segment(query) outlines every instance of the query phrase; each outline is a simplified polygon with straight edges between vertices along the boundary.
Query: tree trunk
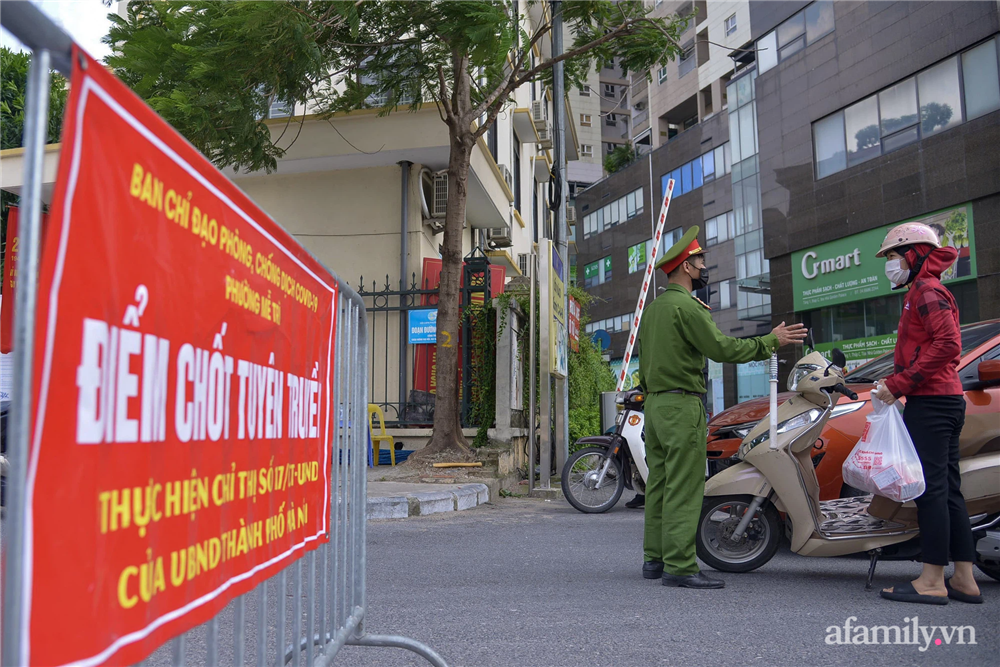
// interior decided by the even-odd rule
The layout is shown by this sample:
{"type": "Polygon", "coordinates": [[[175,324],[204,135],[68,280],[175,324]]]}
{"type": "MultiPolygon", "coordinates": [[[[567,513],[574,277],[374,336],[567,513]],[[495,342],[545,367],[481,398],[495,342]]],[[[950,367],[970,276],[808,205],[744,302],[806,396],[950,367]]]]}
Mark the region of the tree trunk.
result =
{"type": "MultiPolygon", "coordinates": [[[[468,178],[472,153],[476,140],[471,125],[471,100],[466,58],[456,59],[456,80],[454,97],[456,114],[448,122],[450,144],[448,197],[442,253],[442,269],[440,278],[437,323],[436,382],[433,434],[427,445],[412,456],[417,460],[447,452],[457,461],[471,460],[472,453],[462,432],[459,398],[459,372],[460,285],[462,272],[463,242],[468,192],[468,178]]],[[[462,341],[466,346],[472,342],[462,341]]]]}

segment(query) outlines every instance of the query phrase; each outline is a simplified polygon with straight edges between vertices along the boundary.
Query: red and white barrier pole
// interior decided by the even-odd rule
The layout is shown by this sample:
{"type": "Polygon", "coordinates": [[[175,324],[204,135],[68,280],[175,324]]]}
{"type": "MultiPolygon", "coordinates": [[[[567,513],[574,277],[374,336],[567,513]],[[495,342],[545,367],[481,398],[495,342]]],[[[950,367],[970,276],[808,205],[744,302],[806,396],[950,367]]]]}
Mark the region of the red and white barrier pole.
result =
{"type": "Polygon", "coordinates": [[[639,325],[646,300],[646,296],[652,277],[662,235],[675,181],[671,178],[668,182],[661,206],[659,218],[655,230],[651,252],[634,314],[631,323],[629,340],[623,356],[621,371],[619,375],[616,391],[622,391],[628,372],[629,362],[638,332],[639,325]]]}

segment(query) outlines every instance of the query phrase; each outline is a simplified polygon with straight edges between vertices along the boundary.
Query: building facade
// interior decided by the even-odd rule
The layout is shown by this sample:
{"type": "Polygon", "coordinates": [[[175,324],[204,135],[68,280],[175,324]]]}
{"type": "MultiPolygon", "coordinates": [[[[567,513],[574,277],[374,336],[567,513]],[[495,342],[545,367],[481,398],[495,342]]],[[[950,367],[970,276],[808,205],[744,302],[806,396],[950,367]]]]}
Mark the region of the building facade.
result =
{"type": "MultiPolygon", "coordinates": [[[[653,70],[643,95],[633,78],[633,138],[637,146],[648,145],[649,155],[583,192],[578,199],[581,281],[597,298],[589,333],[607,332],[612,363],[624,352],[629,318],[641,287],[641,235],[649,239],[666,178],[677,182],[666,226],[668,246],[689,225],[699,224],[712,278],[707,297],[722,332],[735,336],[760,335],[781,321],[805,321],[820,350],[842,347],[852,367],[893,348],[903,296],[883,276],[883,262],[873,257],[890,226],[917,219],[935,227],[944,243],[959,249],[959,261],[942,276],[959,303],[963,324],[1000,316],[1000,164],[995,148],[1000,140],[1000,5],[995,2],[820,2],[693,3],[697,16],[681,40],[692,55],[653,70]],[[710,159],[716,174],[710,182],[707,170],[710,159]],[[624,196],[624,210],[614,206],[624,196]]],[[[767,393],[764,363],[732,367],[709,364],[709,410],[767,393]]],[[[690,3],[655,3],[657,12],[689,12],[690,3]]],[[[799,350],[782,350],[783,368],[789,368],[799,350]]],[[[657,276],[657,292],[666,278],[657,276]]]]}
{"type": "Polygon", "coordinates": [[[935,228],[944,243],[959,250],[959,260],[942,277],[958,302],[963,324],[1000,316],[1000,161],[996,150],[1000,137],[1000,4],[992,2],[751,2],[751,28],[756,47],[756,92],[761,196],[765,255],[769,258],[772,320],[801,320],[808,324],[820,349],[842,348],[853,366],[893,348],[903,297],[883,275],[883,261],[873,257],[888,229],[904,221],[922,221],[935,228]]]}

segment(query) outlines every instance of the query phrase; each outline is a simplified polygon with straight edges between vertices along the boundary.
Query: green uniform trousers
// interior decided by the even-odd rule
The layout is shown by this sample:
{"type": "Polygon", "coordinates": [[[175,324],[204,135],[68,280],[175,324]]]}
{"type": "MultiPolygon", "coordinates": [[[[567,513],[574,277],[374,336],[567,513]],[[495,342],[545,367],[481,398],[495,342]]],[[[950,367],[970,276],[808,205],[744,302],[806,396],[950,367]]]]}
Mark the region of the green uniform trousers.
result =
{"type": "Polygon", "coordinates": [[[699,572],[696,556],[695,539],[703,502],[706,459],[706,426],[704,405],[698,396],[661,392],[647,395],[645,403],[645,446],[649,471],[646,487],[644,543],[645,561],[663,561],[665,572],[676,575],[689,575],[699,572]]]}

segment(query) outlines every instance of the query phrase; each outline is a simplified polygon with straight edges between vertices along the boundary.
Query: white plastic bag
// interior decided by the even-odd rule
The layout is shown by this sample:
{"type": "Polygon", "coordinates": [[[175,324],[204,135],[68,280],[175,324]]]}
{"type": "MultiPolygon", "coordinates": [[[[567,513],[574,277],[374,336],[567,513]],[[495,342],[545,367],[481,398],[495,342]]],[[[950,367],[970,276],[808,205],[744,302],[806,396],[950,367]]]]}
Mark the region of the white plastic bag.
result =
{"type": "Polygon", "coordinates": [[[850,486],[900,502],[907,502],[920,496],[926,488],[920,461],[899,411],[894,405],[888,405],[879,400],[872,390],[871,395],[873,410],[868,416],[866,425],[862,436],[842,466],[843,479],[850,486]]]}

